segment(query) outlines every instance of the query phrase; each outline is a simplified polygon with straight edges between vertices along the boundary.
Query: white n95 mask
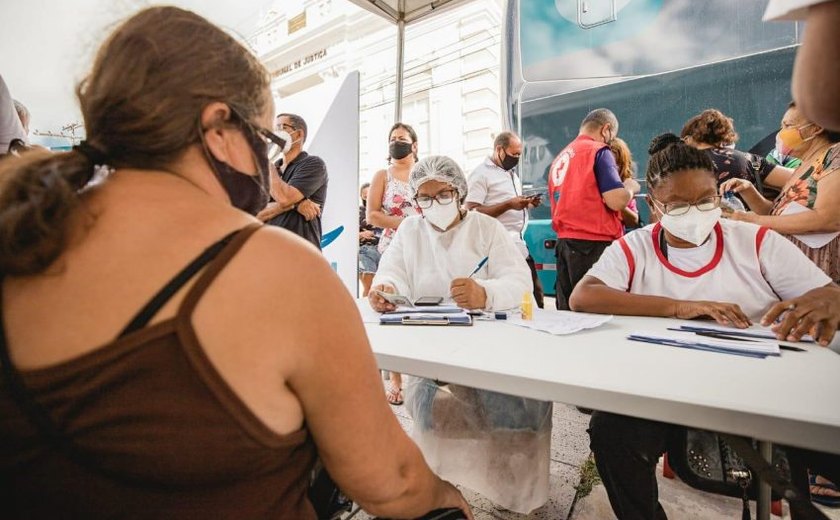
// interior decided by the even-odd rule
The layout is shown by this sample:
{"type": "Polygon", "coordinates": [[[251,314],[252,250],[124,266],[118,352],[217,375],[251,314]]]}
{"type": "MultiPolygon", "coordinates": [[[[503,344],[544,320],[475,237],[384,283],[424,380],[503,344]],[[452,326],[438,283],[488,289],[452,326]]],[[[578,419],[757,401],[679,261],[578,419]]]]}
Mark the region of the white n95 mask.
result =
{"type": "Polygon", "coordinates": [[[692,205],[687,213],[677,216],[668,215],[663,213],[661,217],[660,222],[665,230],[677,237],[688,242],[699,246],[708,238],[715,226],[719,221],[722,213],[720,207],[710,211],[702,211],[692,205]]]}
{"type": "Polygon", "coordinates": [[[426,209],[422,209],[423,217],[431,224],[441,231],[446,231],[449,226],[455,221],[459,213],[459,204],[457,198],[448,204],[441,204],[436,200],[433,201],[431,207],[426,209]]]}

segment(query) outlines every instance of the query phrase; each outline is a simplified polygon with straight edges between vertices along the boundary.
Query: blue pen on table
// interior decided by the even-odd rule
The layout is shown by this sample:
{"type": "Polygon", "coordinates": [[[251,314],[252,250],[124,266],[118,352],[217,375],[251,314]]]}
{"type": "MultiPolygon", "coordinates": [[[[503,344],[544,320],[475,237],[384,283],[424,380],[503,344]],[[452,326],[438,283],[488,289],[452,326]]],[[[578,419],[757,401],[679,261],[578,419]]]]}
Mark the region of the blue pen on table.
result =
{"type": "Polygon", "coordinates": [[[488,257],[484,257],[478,264],[476,267],[468,277],[469,278],[471,278],[480,271],[482,267],[486,264],[489,259],[489,255],[488,257]]]}

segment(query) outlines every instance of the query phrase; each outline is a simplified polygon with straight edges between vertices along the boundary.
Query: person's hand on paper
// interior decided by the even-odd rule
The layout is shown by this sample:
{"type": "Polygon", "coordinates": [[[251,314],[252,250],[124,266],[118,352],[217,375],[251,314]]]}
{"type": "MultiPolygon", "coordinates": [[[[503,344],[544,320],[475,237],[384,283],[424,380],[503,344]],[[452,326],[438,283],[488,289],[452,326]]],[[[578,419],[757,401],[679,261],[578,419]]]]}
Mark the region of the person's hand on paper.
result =
{"type": "Polygon", "coordinates": [[[396,294],[396,288],[389,284],[380,284],[371,288],[368,296],[371,307],[378,312],[390,312],[395,310],[396,306],[390,303],[375,292],[379,291],[390,294],[396,294]]]}
{"type": "Polygon", "coordinates": [[[467,309],[485,309],[487,297],[485,289],[471,278],[457,278],[451,281],[450,289],[452,298],[459,307],[467,309]]]}
{"type": "Polygon", "coordinates": [[[734,326],[740,328],[747,328],[752,325],[749,319],[737,304],[708,301],[677,301],[674,317],[682,319],[692,319],[707,316],[713,318],[718,324],[734,326]]]}
{"type": "Polygon", "coordinates": [[[820,345],[827,346],[832,340],[840,324],[840,287],[834,284],[824,287],[814,289],[797,298],[782,301],[772,306],[761,320],[762,325],[771,327],[779,340],[798,341],[806,334],[810,334],[820,345]]]}

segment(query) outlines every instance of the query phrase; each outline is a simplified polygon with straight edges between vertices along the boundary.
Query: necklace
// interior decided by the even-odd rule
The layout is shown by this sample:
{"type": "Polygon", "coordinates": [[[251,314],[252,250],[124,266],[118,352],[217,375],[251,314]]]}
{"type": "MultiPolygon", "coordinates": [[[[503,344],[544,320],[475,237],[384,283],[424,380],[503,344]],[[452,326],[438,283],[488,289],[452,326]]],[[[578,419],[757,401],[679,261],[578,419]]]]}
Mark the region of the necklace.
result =
{"type": "Polygon", "coordinates": [[[832,146],[831,142],[819,147],[808,155],[802,162],[802,166],[804,166],[809,169],[811,165],[810,162],[815,156],[824,151],[832,146]]]}

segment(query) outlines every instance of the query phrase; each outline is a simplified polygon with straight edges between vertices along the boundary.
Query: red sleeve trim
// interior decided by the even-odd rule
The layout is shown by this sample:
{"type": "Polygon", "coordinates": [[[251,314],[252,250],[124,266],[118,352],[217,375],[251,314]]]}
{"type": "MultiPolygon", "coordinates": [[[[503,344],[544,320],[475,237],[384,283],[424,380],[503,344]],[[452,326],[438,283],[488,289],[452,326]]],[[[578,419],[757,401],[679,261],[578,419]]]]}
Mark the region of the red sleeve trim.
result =
{"type": "Polygon", "coordinates": [[[627,290],[628,294],[631,290],[634,277],[635,273],[635,261],[629,246],[626,241],[625,237],[619,238],[619,244],[624,254],[628,264],[629,272],[628,288],[627,290]]]}
{"type": "Polygon", "coordinates": [[[764,240],[766,236],[768,231],[771,231],[766,227],[760,227],[756,234],[755,241],[755,245],[756,257],[759,262],[759,269],[760,267],[760,251],[764,240]]]}
{"type": "Polygon", "coordinates": [[[759,255],[760,251],[764,239],[767,233],[770,229],[766,227],[760,227],[756,235],[755,242],[756,254],[759,255]]]}

